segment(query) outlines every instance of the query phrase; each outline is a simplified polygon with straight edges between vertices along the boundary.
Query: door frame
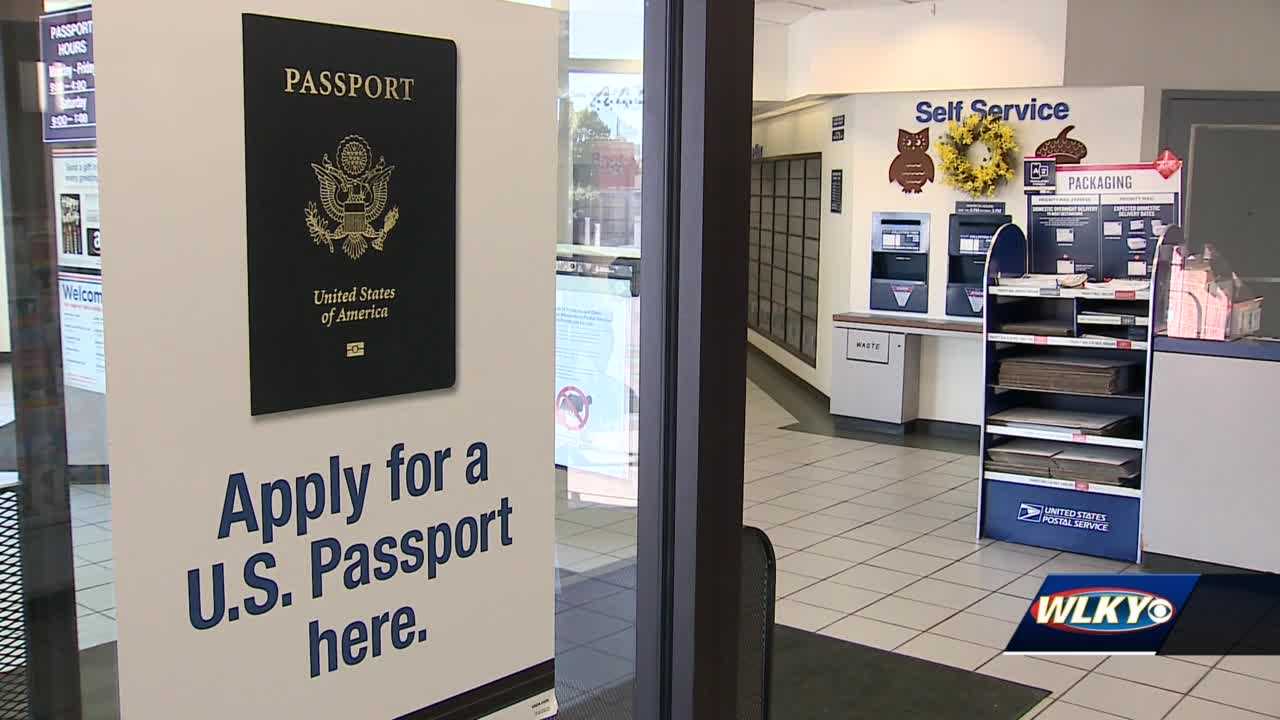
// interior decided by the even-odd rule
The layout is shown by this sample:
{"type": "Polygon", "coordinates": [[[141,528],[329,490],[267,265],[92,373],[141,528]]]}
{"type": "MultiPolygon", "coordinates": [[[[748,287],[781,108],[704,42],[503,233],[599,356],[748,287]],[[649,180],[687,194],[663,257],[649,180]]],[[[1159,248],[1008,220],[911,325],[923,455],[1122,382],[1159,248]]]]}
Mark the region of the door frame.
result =
{"type": "Polygon", "coordinates": [[[1184,126],[1175,115],[1179,110],[1175,106],[1189,103],[1212,101],[1231,101],[1244,103],[1259,102],[1280,102],[1280,91],[1208,90],[1185,90],[1169,89],[1162,91],[1159,122],[1159,149],[1169,148],[1183,159],[1189,158],[1190,128],[1197,120],[1193,117],[1184,126]]]}
{"type": "Polygon", "coordinates": [[[744,242],[748,233],[754,4],[752,0],[648,0],[645,13],[642,235],[640,485],[637,596],[636,717],[664,720],[699,720],[736,717],[744,439],[745,431],[747,255],[744,242]]]}
{"type": "MultiPolygon", "coordinates": [[[[639,464],[640,487],[637,574],[636,717],[659,720],[700,720],[736,716],[746,365],[746,292],[754,0],[645,0],[642,248],[641,405],[639,464]]],[[[35,502],[39,524],[24,524],[24,582],[42,592],[28,597],[30,703],[33,717],[79,717],[81,713],[69,512],[64,407],[47,405],[59,378],[23,366],[21,358],[60,368],[56,297],[36,272],[20,273],[10,267],[11,294],[31,299],[26,312],[39,318],[40,331],[21,341],[15,332],[15,394],[19,407],[18,434],[26,477],[35,463],[60,470],[42,479],[41,494],[27,497],[26,518],[35,502]],[[43,412],[22,412],[24,403],[45,403],[43,412]],[[54,445],[32,445],[33,437],[56,437],[54,445]],[[17,353],[34,339],[39,353],[17,353]]],[[[15,186],[7,187],[8,217],[36,217],[37,227],[7,228],[11,265],[47,266],[51,217],[42,184],[38,195],[15,198],[15,186]]],[[[47,174],[37,116],[10,112],[27,122],[2,129],[8,148],[0,160],[47,174]],[[16,156],[28,149],[40,157],[16,156]]],[[[34,58],[39,48],[13,46],[36,35],[17,21],[4,27],[0,37],[8,52],[34,58]]],[[[0,94],[13,112],[19,103],[17,70],[7,69],[0,80],[0,94]]]]}
{"type": "MultiPolygon", "coordinates": [[[[23,619],[25,627],[25,712],[32,718],[81,718],[82,696],[69,490],[73,483],[98,479],[105,467],[68,466],[65,397],[63,393],[61,337],[51,192],[51,169],[42,135],[43,115],[31,112],[25,73],[40,60],[39,29],[40,2],[25,0],[0,21],[0,174],[3,178],[4,242],[7,261],[17,476],[23,480],[18,489],[23,619]]],[[[3,693],[5,702],[15,701],[18,692],[8,685],[3,693]]]]}

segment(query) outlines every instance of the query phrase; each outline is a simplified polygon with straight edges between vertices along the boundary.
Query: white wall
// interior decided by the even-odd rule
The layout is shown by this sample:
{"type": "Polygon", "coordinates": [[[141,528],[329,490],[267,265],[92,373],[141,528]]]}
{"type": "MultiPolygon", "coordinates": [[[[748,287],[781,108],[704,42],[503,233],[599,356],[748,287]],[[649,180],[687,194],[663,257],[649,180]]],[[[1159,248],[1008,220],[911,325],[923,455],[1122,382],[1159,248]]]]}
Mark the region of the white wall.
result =
{"type": "Polygon", "coordinates": [[[814,13],[789,26],[787,97],[813,94],[986,87],[1024,87],[1063,84],[1067,0],[948,0],[941,2],[814,13]]]}
{"type": "Polygon", "coordinates": [[[1158,151],[1160,100],[1163,89],[1280,90],[1280,48],[1277,44],[1277,32],[1280,27],[1280,3],[1275,0],[1232,0],[1223,3],[1200,0],[1070,0],[1067,17],[1065,81],[1069,86],[1130,84],[1147,86],[1142,159],[1152,159],[1158,151]]]}
{"type": "MultiPolygon", "coordinates": [[[[845,310],[866,312],[869,308],[870,236],[873,211],[923,212],[932,215],[929,316],[945,317],[945,292],[948,268],[947,225],[956,201],[970,198],[944,185],[939,171],[936,182],[926,186],[922,193],[909,195],[888,181],[888,168],[897,154],[897,129],[916,131],[930,126],[931,155],[938,166],[938,142],[946,123],[920,123],[916,106],[924,100],[936,106],[960,99],[966,108],[979,97],[992,104],[1065,101],[1071,108],[1067,121],[1012,121],[1024,154],[1030,154],[1039,143],[1056,135],[1067,124],[1077,125],[1071,135],[1089,146],[1088,162],[1132,162],[1140,159],[1143,88],[1117,88],[1041,88],[855,95],[755,124],[752,143],[764,144],[766,156],[822,151],[824,161],[818,368],[810,368],[762,337],[753,335],[752,342],[823,393],[830,394],[830,349],[831,315],[845,310]],[[844,214],[830,215],[828,200],[830,168],[845,169],[844,214]],[[847,112],[847,140],[839,144],[830,142],[831,116],[847,112]]],[[[922,342],[920,415],[924,418],[967,423],[978,422],[980,345],[976,340],[927,338],[922,342]]],[[[1026,208],[1019,165],[1018,176],[991,199],[1004,200],[1015,222],[1025,224],[1026,208]]]]}
{"type": "Polygon", "coordinates": [[[786,86],[787,80],[787,69],[788,26],[771,23],[755,22],[754,30],[753,101],[777,101],[789,99],[786,86]]]}

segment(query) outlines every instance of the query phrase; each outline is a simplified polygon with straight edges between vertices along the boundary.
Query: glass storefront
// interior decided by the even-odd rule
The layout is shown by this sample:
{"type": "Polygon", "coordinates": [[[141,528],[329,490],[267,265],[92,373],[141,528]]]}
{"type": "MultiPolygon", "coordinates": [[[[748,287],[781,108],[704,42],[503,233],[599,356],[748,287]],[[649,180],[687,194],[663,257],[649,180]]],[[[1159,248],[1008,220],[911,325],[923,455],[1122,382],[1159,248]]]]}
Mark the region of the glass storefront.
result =
{"type": "Polygon", "coordinates": [[[590,708],[617,687],[634,682],[636,654],[636,561],[637,547],[640,313],[642,90],[643,3],[632,0],[570,0],[567,10],[567,56],[563,58],[561,113],[567,217],[563,217],[556,252],[556,367],[555,432],[557,475],[557,569],[560,592],[557,608],[557,687],[561,702],[590,708]]]}
{"type": "MultiPolygon", "coordinates": [[[[0,684],[0,716],[117,718],[117,610],[106,406],[103,251],[99,196],[92,4],[48,1],[42,6],[7,9],[2,46],[9,96],[4,174],[7,300],[13,327],[0,327],[0,350],[8,360],[0,371],[0,444],[0,474],[10,478],[0,494],[0,523],[23,550],[6,556],[12,594],[26,591],[27,619],[13,616],[0,657],[7,657],[14,682],[0,684]],[[36,673],[54,673],[58,680],[41,682],[36,673]]],[[[638,0],[525,2],[560,12],[558,180],[562,203],[556,208],[555,383],[552,418],[556,441],[555,491],[557,692],[561,709],[570,709],[634,678],[638,476],[640,240],[643,6],[638,0]]]]}
{"type": "MultiPolygon", "coordinates": [[[[0,697],[0,719],[115,720],[141,697],[144,717],[235,670],[293,667],[217,707],[324,700],[334,716],[389,716],[379,702],[452,688],[403,718],[451,717],[480,687],[459,668],[510,661],[513,647],[470,643],[444,615],[416,624],[411,605],[450,608],[481,636],[541,602],[527,639],[547,654],[485,679],[508,683],[491,703],[544,682],[526,717],[629,718],[635,697],[695,706],[689,678],[774,699],[774,711],[840,717],[1025,718],[1280,718],[1280,664],[1224,649],[1165,658],[1024,657],[1004,652],[1049,577],[1086,573],[1120,580],[1191,567],[1277,573],[1269,449],[1280,312],[1267,306],[1280,282],[1273,234],[1280,109],[1271,36],[1280,14],[1262,1],[1217,10],[1084,0],[863,3],[740,3],[744,28],[755,10],[755,113],[737,177],[730,152],[681,163],[739,130],[713,104],[733,94],[706,77],[703,97],[676,87],[734,48],[717,30],[668,52],[667,97],[651,99],[654,4],[636,0],[512,0],[475,10],[530,23],[503,28],[513,56],[468,12],[431,18],[487,49],[483,64],[457,46],[457,137],[418,165],[390,150],[398,140],[440,140],[433,124],[372,136],[339,97],[393,112],[426,82],[364,67],[282,66],[260,86],[308,113],[275,113],[255,103],[242,68],[315,46],[264,43],[251,55],[242,10],[424,37],[398,0],[315,10],[300,0],[150,11],[142,0],[116,0],[117,19],[99,35],[130,74],[98,90],[94,14],[111,17],[108,3],[24,0],[0,6],[0,697]],[[305,330],[255,317],[254,291],[299,287],[312,262],[341,279],[305,288],[306,312],[363,322],[449,284],[440,269],[454,262],[462,288],[421,303],[449,326],[396,344],[424,357],[451,343],[460,348],[450,381],[348,397],[308,358],[287,362],[305,330]],[[777,624],[689,639],[735,609],[694,603],[731,585],[732,566],[707,567],[701,554],[738,546],[739,518],[771,539],[777,567],[748,616],[777,624]],[[737,352],[740,333],[749,345],[743,480],[737,478],[736,364],[714,378],[692,377],[713,352],[737,352]],[[382,288],[367,277],[404,271],[388,250],[411,236],[434,251],[456,221],[457,255],[436,255],[411,282],[382,288]],[[696,653],[749,640],[775,650],[772,687],[747,687],[759,668],[720,668],[696,653]],[[466,650],[420,663],[433,682],[409,689],[377,663],[432,641],[466,650]],[[144,61],[120,39],[140,30],[164,49],[186,46],[158,29],[187,12],[210,23],[187,28],[190,56],[144,61]],[[309,382],[325,391],[276,413],[255,407],[264,394],[309,382]],[[266,182],[254,166],[292,140],[317,144],[266,182]],[[494,510],[454,512],[446,467],[494,510]],[[464,427],[496,432],[491,479],[485,439],[425,445],[464,427]],[[666,156],[652,141],[700,127],[703,111],[719,120],[666,156]],[[128,85],[139,103],[173,113],[122,124],[128,85]],[[704,281],[739,260],[744,276],[717,278],[735,297],[702,296],[704,281]],[[704,307],[720,301],[747,321],[726,331],[704,307]],[[176,101],[175,67],[207,81],[176,101]],[[273,384],[251,378],[268,350],[280,361],[273,384]],[[523,503],[514,510],[500,489],[544,504],[528,526],[523,503]],[[641,405],[669,447],[641,441],[641,405]],[[641,300],[663,318],[665,337],[642,325],[641,300]],[[391,501],[360,483],[370,476],[392,480],[391,501]],[[266,283],[253,247],[279,262],[266,283]],[[391,585],[424,568],[434,585],[391,585]],[[452,191],[456,219],[435,212],[452,191]],[[254,212],[282,220],[262,233],[254,212]],[[699,253],[743,245],[742,257],[699,253]],[[522,562],[493,561],[514,544],[522,562]],[[748,190],[727,199],[730,174],[748,190]]],[[[386,348],[374,333],[327,346],[347,369],[386,348]]],[[[671,43],[709,3],[672,3],[671,43]]],[[[358,378],[371,387],[396,379],[376,370],[358,378]]]]}

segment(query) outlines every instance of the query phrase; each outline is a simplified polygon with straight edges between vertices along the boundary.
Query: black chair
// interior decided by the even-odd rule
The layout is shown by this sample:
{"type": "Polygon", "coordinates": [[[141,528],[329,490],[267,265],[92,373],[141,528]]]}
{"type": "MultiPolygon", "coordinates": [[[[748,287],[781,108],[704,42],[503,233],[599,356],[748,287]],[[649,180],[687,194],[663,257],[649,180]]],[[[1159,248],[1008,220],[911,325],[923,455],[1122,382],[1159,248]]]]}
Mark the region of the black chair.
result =
{"type": "Polygon", "coordinates": [[[765,532],[755,527],[744,527],[742,540],[741,599],[737,720],[768,720],[769,714],[773,637],[775,615],[776,558],[772,544],[765,532]]]}

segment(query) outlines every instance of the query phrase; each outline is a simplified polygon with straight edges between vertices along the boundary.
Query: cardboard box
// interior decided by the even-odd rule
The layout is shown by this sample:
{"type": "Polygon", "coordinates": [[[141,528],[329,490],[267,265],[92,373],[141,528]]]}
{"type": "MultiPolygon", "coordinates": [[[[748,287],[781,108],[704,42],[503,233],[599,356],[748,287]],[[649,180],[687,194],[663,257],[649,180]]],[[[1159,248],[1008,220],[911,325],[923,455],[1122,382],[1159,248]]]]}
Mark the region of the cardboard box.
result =
{"type": "Polygon", "coordinates": [[[1208,261],[1194,256],[1187,256],[1185,246],[1174,247],[1171,262],[1167,334],[1171,337],[1225,341],[1256,334],[1260,331],[1262,297],[1240,298],[1244,290],[1236,277],[1217,277],[1208,261]]]}

